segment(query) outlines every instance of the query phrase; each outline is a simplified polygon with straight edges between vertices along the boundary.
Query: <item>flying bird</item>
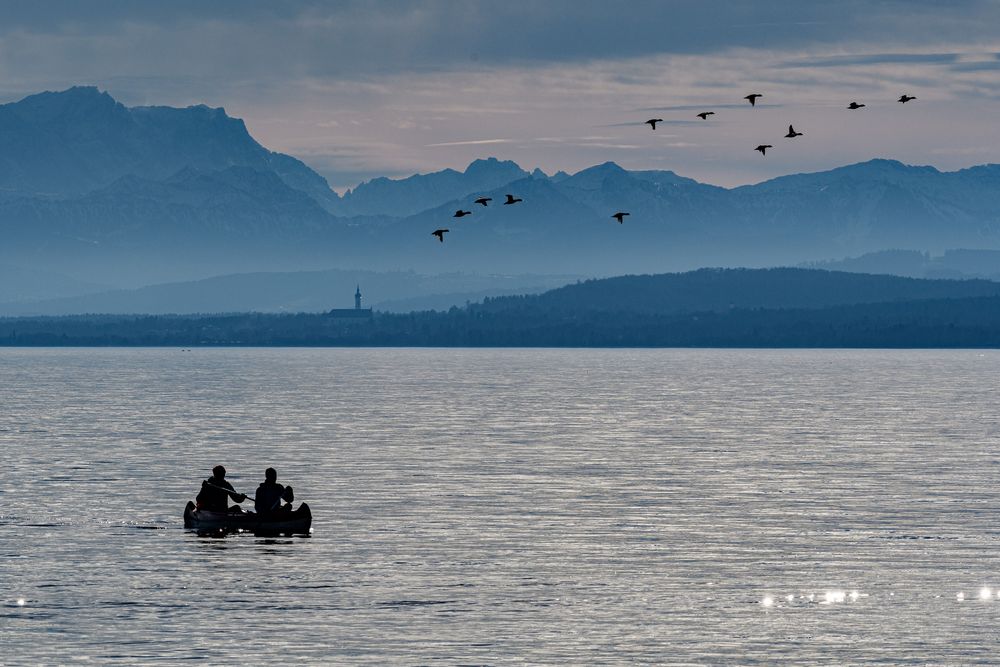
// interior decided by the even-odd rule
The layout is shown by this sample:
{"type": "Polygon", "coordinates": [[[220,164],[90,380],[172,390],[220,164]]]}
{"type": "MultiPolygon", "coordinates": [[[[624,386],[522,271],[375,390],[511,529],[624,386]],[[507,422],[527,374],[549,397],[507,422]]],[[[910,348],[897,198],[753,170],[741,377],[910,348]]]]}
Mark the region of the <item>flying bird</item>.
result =
{"type": "Polygon", "coordinates": [[[762,156],[766,155],[766,149],[774,147],[771,145],[759,145],[753,150],[759,151],[762,155],[762,156]]]}
{"type": "Polygon", "coordinates": [[[914,96],[909,96],[905,94],[902,94],[898,100],[899,103],[905,103],[916,99],[916,97],[914,96]]]}
{"type": "Polygon", "coordinates": [[[708,116],[713,115],[715,115],[715,112],[709,111],[707,112],[702,112],[697,114],[697,116],[701,118],[703,120],[707,120],[708,116]]]}
{"type": "Polygon", "coordinates": [[[861,104],[852,101],[848,106],[847,108],[853,110],[855,110],[866,106],[865,104],[861,104]]]}
{"type": "Polygon", "coordinates": [[[449,229],[438,229],[431,233],[432,235],[437,237],[442,244],[444,239],[444,234],[450,231],[449,229]]]}
{"type": "Polygon", "coordinates": [[[762,94],[754,93],[743,97],[750,102],[751,106],[755,106],[756,99],[763,96],[762,94]]]}
{"type": "Polygon", "coordinates": [[[474,203],[480,204],[485,207],[488,205],[488,202],[492,201],[492,198],[486,197],[482,197],[475,200],[474,199],[474,203]]]}
{"type": "Polygon", "coordinates": [[[789,125],[789,129],[787,134],[784,136],[787,138],[794,138],[798,136],[803,136],[803,133],[795,131],[792,125],[789,125]]]}
{"type": "Polygon", "coordinates": [[[453,217],[459,218],[463,217],[467,215],[471,215],[473,213],[470,211],[464,211],[460,209],[455,212],[453,217]]]}
{"type": "Polygon", "coordinates": [[[524,201],[520,198],[517,198],[510,194],[506,194],[507,200],[502,204],[507,205],[513,204],[524,201]]]}
{"type": "Polygon", "coordinates": [[[655,132],[656,127],[656,123],[661,122],[664,120],[660,118],[656,118],[652,119],[646,120],[644,124],[649,124],[652,128],[655,132]]]}
{"type": "Polygon", "coordinates": [[[623,218],[631,214],[627,212],[623,212],[619,211],[612,215],[611,217],[617,220],[621,225],[623,222],[623,218]]]}

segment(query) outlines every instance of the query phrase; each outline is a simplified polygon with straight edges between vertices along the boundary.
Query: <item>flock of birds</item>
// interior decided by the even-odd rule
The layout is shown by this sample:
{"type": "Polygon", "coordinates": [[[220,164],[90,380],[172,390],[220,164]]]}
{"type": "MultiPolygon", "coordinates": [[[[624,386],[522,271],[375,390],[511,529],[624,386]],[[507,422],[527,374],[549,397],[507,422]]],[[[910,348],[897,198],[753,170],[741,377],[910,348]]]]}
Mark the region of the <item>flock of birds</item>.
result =
{"type": "MultiPolygon", "coordinates": [[[[760,93],[751,93],[742,98],[748,101],[751,106],[755,106],[758,99],[764,96],[760,93]]],[[[791,139],[804,135],[804,133],[796,131],[791,123],[784,137],[791,139]]],[[[619,224],[623,224],[625,216],[629,216],[630,212],[618,211],[610,217],[617,220],[619,224]]],[[[431,233],[441,242],[445,241],[443,235],[451,230],[446,228],[440,228],[431,233]]],[[[511,205],[524,201],[510,194],[506,194],[506,200],[502,205],[511,205]]],[[[649,125],[655,132],[657,123],[663,122],[663,118],[652,118],[642,123],[649,125]]],[[[896,102],[905,104],[918,98],[903,93],[896,102]]],[[[759,144],[754,150],[760,152],[762,156],[766,155],[766,150],[774,147],[770,144],[759,144]]],[[[853,101],[845,107],[850,110],[857,110],[865,107],[865,104],[853,101]]],[[[474,203],[487,207],[492,198],[486,197],[481,197],[474,200],[474,203]]],[[[710,116],[715,115],[715,111],[704,111],[695,115],[702,120],[707,120],[710,116]]],[[[461,218],[473,212],[460,209],[454,213],[453,218],[461,218]]]]}
{"type": "MultiPolygon", "coordinates": [[[[511,194],[506,194],[506,201],[503,202],[503,205],[511,205],[519,203],[524,200],[511,194]]],[[[440,228],[431,233],[437,237],[440,242],[444,242],[444,234],[449,232],[450,230],[446,228],[440,228]]],[[[489,197],[481,197],[474,200],[474,204],[479,204],[484,207],[488,207],[489,202],[494,200],[489,197]]],[[[459,209],[453,215],[454,218],[460,218],[472,214],[472,211],[459,209]]]]}

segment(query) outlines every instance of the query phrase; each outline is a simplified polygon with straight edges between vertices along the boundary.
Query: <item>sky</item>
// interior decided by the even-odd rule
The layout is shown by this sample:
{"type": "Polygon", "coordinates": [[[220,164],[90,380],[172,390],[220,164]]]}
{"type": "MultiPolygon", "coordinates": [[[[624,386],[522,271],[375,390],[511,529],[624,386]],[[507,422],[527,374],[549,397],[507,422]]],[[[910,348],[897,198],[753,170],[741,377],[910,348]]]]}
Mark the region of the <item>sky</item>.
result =
{"type": "Polygon", "coordinates": [[[514,160],[524,168],[571,172],[610,160],[628,169],[667,169],[701,181],[731,187],[796,172],[821,170],[878,157],[951,170],[1000,160],[1000,0],[909,1],[629,1],[552,0],[369,2],[174,1],[167,3],[97,0],[91,2],[6,0],[0,7],[0,102],[75,85],[96,85],[127,105],[216,105],[245,120],[252,135],[268,148],[297,156],[322,174],[338,192],[376,176],[399,177],[446,168],[463,169],[473,159],[490,156],[514,160]],[[752,91],[764,95],[753,109],[741,98],[752,91]],[[761,143],[775,146],[764,157],[752,149],[761,143]],[[895,101],[903,92],[918,99],[904,106],[895,101]],[[655,131],[642,123],[649,118],[664,118],[655,131]],[[695,118],[698,111],[716,111],[710,122],[695,118]],[[857,112],[844,109],[851,100],[868,105],[857,112]],[[784,139],[789,123],[804,136],[784,139]]]}

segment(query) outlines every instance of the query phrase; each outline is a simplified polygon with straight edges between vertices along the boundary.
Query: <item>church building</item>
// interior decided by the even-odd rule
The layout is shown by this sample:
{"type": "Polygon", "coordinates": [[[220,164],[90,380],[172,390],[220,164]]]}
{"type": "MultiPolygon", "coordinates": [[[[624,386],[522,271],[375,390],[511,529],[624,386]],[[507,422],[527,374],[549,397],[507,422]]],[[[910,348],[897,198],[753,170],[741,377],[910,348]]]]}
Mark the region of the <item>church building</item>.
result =
{"type": "Polygon", "coordinates": [[[362,296],[360,290],[360,286],[358,284],[355,295],[355,305],[353,309],[333,309],[327,314],[331,317],[337,318],[358,320],[363,319],[367,320],[373,318],[373,313],[372,308],[362,308],[362,296]]]}

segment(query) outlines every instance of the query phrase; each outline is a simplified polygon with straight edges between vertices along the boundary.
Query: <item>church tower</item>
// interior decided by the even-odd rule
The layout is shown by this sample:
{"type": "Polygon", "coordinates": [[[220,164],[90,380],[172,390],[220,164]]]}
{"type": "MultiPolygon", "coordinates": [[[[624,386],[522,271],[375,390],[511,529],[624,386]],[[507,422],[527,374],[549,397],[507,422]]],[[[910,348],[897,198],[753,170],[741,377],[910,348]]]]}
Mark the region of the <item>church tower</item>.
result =
{"type": "Polygon", "coordinates": [[[355,293],[355,303],[354,308],[335,308],[329,311],[328,315],[342,324],[346,324],[348,321],[363,322],[370,322],[373,317],[373,311],[371,307],[367,308],[362,308],[362,296],[360,290],[360,285],[357,285],[355,293]]]}

